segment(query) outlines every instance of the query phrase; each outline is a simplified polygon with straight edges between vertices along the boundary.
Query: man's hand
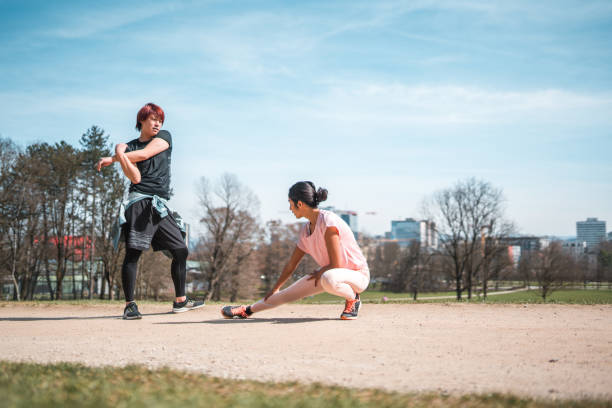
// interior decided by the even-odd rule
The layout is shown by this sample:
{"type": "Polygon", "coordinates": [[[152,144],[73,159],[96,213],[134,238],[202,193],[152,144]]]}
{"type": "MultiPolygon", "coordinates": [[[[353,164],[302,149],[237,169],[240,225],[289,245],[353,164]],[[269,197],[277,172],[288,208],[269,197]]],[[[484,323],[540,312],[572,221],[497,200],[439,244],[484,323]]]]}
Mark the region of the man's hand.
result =
{"type": "Polygon", "coordinates": [[[270,297],[279,291],[279,289],[273,289],[269,291],[264,298],[264,302],[265,301],[270,297]]]}
{"type": "Polygon", "coordinates": [[[310,280],[315,279],[315,287],[317,287],[323,273],[325,272],[323,268],[319,268],[321,269],[316,270],[311,273],[309,278],[306,280],[310,280]]]}
{"type": "Polygon", "coordinates": [[[127,148],[127,144],[123,143],[120,143],[116,145],[115,149],[115,153],[118,155],[124,154],[127,148]]]}
{"type": "Polygon", "coordinates": [[[112,157],[102,157],[98,162],[96,165],[97,172],[98,171],[100,171],[102,167],[106,167],[112,164],[113,162],[113,161],[112,157]]]}

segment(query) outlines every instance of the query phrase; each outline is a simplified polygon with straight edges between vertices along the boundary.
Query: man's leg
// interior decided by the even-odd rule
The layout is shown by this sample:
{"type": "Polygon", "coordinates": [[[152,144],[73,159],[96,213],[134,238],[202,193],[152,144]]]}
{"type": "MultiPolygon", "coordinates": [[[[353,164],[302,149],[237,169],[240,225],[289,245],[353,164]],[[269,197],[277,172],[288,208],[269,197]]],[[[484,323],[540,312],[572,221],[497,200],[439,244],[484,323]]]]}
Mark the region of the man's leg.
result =
{"type": "Polygon", "coordinates": [[[142,317],[134,300],[134,292],[136,279],[138,260],[142,252],[142,251],[130,248],[126,248],[126,253],[122,268],[122,284],[125,296],[126,304],[123,315],[123,320],[130,320],[139,319],[142,317]]]}
{"type": "Polygon", "coordinates": [[[185,248],[181,248],[175,249],[170,250],[173,258],[171,266],[171,274],[175,289],[176,301],[185,301],[186,268],[186,262],[188,255],[188,250],[185,246],[185,248]]]}
{"type": "Polygon", "coordinates": [[[204,306],[204,302],[187,298],[185,293],[186,277],[186,263],[188,255],[188,249],[184,241],[179,227],[171,216],[166,216],[158,223],[156,232],[153,237],[152,244],[154,250],[167,250],[172,254],[171,274],[175,289],[175,300],[172,311],[175,313],[180,313],[199,308],[204,306]]]}
{"type": "Polygon", "coordinates": [[[130,248],[126,248],[126,252],[122,268],[122,284],[124,292],[125,297],[126,305],[134,301],[134,294],[137,270],[138,261],[142,251],[130,248]]]}
{"type": "Polygon", "coordinates": [[[186,263],[188,254],[188,250],[182,236],[180,229],[172,217],[168,215],[159,221],[157,228],[152,240],[152,246],[155,251],[162,250],[166,250],[170,252],[173,258],[171,269],[171,274],[175,289],[176,302],[180,302],[185,301],[186,263]]]}

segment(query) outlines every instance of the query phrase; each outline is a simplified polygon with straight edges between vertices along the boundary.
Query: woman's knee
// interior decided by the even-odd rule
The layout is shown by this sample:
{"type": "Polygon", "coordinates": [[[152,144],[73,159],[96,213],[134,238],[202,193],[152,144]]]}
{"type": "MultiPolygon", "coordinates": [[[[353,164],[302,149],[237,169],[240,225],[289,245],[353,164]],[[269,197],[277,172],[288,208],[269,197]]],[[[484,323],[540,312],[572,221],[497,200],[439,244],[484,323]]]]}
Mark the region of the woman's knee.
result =
{"type": "Polygon", "coordinates": [[[338,285],[338,282],[331,271],[326,271],[321,277],[320,282],[323,288],[327,291],[334,288],[338,285]]]}

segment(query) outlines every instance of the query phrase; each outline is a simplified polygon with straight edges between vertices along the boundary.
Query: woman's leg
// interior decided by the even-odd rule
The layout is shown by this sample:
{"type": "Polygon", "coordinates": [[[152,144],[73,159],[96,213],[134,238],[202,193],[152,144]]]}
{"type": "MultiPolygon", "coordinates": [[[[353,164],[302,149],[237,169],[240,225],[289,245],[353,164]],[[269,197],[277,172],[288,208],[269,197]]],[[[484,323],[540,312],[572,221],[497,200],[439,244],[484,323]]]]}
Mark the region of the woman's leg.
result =
{"type": "Polygon", "coordinates": [[[324,288],[320,284],[314,287],[315,279],[307,280],[311,276],[309,275],[303,277],[293,284],[285,289],[278,292],[271,296],[265,301],[263,299],[250,306],[250,311],[254,313],[269,309],[304,298],[305,297],[310,296],[324,292],[324,288]]]}
{"type": "Polygon", "coordinates": [[[351,300],[355,299],[356,294],[363,292],[367,287],[369,283],[369,276],[361,272],[343,268],[337,268],[326,271],[321,277],[320,282],[325,292],[351,300]]]}

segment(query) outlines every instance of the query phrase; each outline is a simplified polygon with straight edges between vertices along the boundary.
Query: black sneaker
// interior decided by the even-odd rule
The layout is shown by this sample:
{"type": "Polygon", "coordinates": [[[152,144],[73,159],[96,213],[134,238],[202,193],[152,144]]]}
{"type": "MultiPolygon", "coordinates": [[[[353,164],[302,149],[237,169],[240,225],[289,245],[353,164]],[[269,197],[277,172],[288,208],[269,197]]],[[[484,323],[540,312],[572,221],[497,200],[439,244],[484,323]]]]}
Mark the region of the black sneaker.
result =
{"type": "Polygon", "coordinates": [[[130,320],[141,319],[142,317],[135,302],[134,303],[133,301],[126,305],[126,306],[124,310],[123,317],[124,320],[130,320]]]}
{"type": "Polygon", "coordinates": [[[181,313],[200,308],[204,306],[204,301],[191,299],[186,297],[186,300],[182,302],[173,302],[173,306],[172,313],[181,313]]]}
{"type": "Polygon", "coordinates": [[[359,294],[356,294],[355,300],[346,300],[344,312],[340,315],[342,320],[353,320],[357,319],[361,303],[359,294]]]}

